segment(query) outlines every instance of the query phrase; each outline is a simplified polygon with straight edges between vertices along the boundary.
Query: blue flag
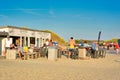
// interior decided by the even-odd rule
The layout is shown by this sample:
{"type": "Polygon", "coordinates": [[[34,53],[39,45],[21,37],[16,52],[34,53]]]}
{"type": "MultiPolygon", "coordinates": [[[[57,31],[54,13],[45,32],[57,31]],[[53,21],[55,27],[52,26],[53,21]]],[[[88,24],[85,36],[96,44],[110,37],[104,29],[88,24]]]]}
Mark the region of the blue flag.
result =
{"type": "Polygon", "coordinates": [[[98,40],[98,44],[99,44],[101,33],[101,31],[99,31],[98,40]]]}

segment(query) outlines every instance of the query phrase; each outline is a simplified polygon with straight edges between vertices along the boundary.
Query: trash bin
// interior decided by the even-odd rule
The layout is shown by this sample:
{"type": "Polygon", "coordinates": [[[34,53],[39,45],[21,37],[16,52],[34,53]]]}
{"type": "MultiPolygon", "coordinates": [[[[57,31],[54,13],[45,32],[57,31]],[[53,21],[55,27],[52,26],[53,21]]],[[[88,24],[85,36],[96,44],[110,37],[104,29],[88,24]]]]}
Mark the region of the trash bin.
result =
{"type": "Polygon", "coordinates": [[[57,48],[55,46],[52,46],[48,47],[48,60],[57,60],[57,48]]]}

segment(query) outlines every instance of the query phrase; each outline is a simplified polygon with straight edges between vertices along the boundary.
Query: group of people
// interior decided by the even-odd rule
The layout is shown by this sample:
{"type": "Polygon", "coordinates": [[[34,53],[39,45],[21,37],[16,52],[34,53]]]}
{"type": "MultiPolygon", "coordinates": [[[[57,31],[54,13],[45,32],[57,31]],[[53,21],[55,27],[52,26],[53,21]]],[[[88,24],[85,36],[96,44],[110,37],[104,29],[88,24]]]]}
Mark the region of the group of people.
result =
{"type": "Polygon", "coordinates": [[[44,44],[44,46],[53,46],[52,38],[51,40],[47,39],[46,40],[44,44]]]}
{"type": "Polygon", "coordinates": [[[109,50],[112,48],[114,48],[114,49],[116,52],[117,55],[119,52],[119,50],[120,46],[119,48],[120,44],[119,46],[118,42],[106,42],[108,43],[104,43],[103,46],[105,47],[106,46],[108,51],[109,50]]]}
{"type": "MultiPolygon", "coordinates": [[[[98,51],[99,45],[97,42],[93,41],[90,46],[85,40],[82,46],[86,49],[87,52],[90,51],[89,56],[92,55],[96,54],[95,53],[95,51],[98,51]]],[[[70,58],[71,54],[74,50],[75,46],[78,46],[78,44],[76,44],[73,38],[74,37],[70,37],[70,39],[68,43],[69,45],[69,49],[68,58],[70,58]]],[[[87,53],[86,54],[87,56],[87,53]]]]}
{"type": "Polygon", "coordinates": [[[12,38],[11,40],[10,36],[7,36],[6,40],[5,41],[5,46],[4,44],[5,49],[12,49],[17,48],[18,45],[20,45],[20,41],[19,37],[16,41],[16,44],[13,44],[12,42],[12,38]]]}
{"type": "Polygon", "coordinates": [[[20,38],[16,39],[16,43],[14,45],[12,42],[12,38],[11,40],[10,36],[7,36],[6,40],[5,38],[5,45],[4,43],[5,51],[4,55],[6,55],[8,49],[17,49],[17,53],[18,53],[20,59],[22,59],[22,54],[25,53],[25,55],[28,51],[28,47],[26,46],[23,47],[23,49],[20,45],[20,38]]]}
{"type": "MultiPolygon", "coordinates": [[[[100,49],[105,50],[105,47],[103,45],[102,47],[98,44],[99,43],[94,41],[90,44],[92,45],[90,45],[85,41],[82,46],[86,49],[86,51],[90,50],[91,52],[91,54],[95,54],[95,51],[98,51],[100,49]]],[[[73,52],[74,51],[74,47],[79,45],[77,44],[76,44],[73,38],[74,37],[70,37],[70,39],[68,43],[69,45],[69,50],[68,57],[70,57],[72,51],[73,52]]],[[[117,55],[119,52],[119,46],[118,42],[115,42],[113,43],[114,49],[116,52],[117,55]]]]}
{"type": "MultiPolygon", "coordinates": [[[[76,45],[77,46],[79,45],[77,44],[76,44],[74,38],[72,37],[70,37],[70,39],[68,43],[69,47],[68,58],[72,57],[71,56],[71,54],[74,50],[76,45]]],[[[91,50],[94,54],[94,51],[98,50],[99,44],[96,42],[92,42],[91,46],[90,44],[89,46],[86,41],[83,43],[83,47],[87,49],[85,50],[91,49],[91,50]]],[[[26,46],[25,45],[22,49],[20,46],[20,40],[19,37],[16,41],[16,47],[18,49],[18,52],[20,59],[22,55],[22,52],[20,51],[24,51],[24,53],[27,53],[28,51],[28,47],[26,46]]],[[[10,38],[11,37],[7,37],[7,38],[5,46],[5,52],[7,49],[14,48],[15,46],[11,43],[10,38]]],[[[54,46],[52,39],[51,40],[47,39],[46,38],[44,45],[43,43],[43,47],[54,46]]],[[[114,43],[114,45],[117,55],[119,51],[119,47],[118,43],[114,43]]],[[[58,45],[56,45],[59,47],[62,47],[58,45]]]]}

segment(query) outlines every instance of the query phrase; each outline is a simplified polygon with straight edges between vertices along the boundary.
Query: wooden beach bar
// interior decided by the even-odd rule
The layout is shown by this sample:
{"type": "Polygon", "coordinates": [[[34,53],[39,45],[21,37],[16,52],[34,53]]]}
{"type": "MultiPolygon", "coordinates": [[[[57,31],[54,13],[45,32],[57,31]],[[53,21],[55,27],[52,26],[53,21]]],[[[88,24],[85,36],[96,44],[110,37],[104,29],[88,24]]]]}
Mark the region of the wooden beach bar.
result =
{"type": "Polygon", "coordinates": [[[43,46],[44,43],[46,39],[51,39],[51,33],[40,30],[36,30],[22,27],[8,26],[0,26],[0,56],[4,56],[5,48],[4,44],[5,46],[5,41],[7,37],[8,36],[9,36],[12,42],[12,45],[13,43],[16,47],[16,43],[19,37],[20,40],[20,46],[23,47],[25,45],[29,47],[27,48],[34,47],[39,47],[43,46]]]}

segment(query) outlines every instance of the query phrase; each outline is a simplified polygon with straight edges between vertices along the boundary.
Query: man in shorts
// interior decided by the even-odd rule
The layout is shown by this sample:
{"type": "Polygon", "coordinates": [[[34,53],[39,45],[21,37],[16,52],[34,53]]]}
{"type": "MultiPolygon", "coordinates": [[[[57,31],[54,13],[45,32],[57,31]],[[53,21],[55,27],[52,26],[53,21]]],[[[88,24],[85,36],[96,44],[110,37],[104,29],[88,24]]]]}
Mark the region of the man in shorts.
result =
{"type": "Polygon", "coordinates": [[[73,37],[70,37],[69,44],[69,49],[68,58],[70,58],[71,54],[74,50],[74,46],[76,45],[74,40],[73,37]]]}

